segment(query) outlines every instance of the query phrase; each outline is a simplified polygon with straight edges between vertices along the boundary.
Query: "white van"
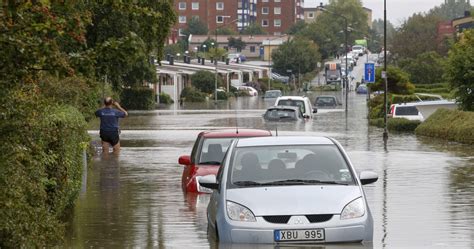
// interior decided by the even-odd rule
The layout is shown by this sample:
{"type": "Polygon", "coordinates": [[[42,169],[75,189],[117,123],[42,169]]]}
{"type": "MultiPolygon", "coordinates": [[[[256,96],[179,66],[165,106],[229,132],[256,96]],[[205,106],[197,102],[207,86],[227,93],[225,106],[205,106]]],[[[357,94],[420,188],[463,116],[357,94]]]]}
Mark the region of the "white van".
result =
{"type": "Polygon", "coordinates": [[[282,96],[277,98],[274,105],[277,106],[299,106],[303,115],[303,117],[308,118],[312,118],[314,113],[317,113],[317,109],[313,108],[310,101],[308,97],[302,96],[282,96]]]}
{"type": "Polygon", "coordinates": [[[417,108],[413,103],[406,103],[404,104],[392,104],[390,108],[390,110],[388,116],[392,118],[404,118],[410,120],[415,120],[424,121],[424,118],[417,108]]]}

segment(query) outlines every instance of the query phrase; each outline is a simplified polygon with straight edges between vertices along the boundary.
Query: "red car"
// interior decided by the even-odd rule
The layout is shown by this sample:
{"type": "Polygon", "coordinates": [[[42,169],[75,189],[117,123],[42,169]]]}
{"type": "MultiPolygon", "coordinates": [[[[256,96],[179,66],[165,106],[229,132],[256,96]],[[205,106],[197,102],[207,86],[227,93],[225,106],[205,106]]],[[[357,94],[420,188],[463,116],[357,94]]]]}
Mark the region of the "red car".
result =
{"type": "Polygon", "coordinates": [[[267,130],[251,129],[228,129],[224,130],[203,131],[199,133],[192,150],[191,155],[184,155],[179,157],[179,164],[184,166],[182,177],[182,184],[183,190],[188,192],[209,193],[212,191],[199,185],[198,180],[201,176],[212,174],[216,175],[225,154],[230,144],[234,138],[255,137],[272,136],[271,132],[267,130]]]}

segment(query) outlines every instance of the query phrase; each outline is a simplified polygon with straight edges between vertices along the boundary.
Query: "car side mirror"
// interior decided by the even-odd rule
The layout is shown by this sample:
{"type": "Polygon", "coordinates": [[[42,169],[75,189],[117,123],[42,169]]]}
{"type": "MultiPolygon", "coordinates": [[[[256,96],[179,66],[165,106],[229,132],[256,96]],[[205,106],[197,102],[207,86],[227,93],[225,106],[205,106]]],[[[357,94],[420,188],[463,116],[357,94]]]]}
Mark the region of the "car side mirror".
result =
{"type": "Polygon", "coordinates": [[[313,113],[317,113],[317,108],[314,108],[313,111],[313,113]]]}
{"type": "Polygon", "coordinates": [[[182,155],[184,156],[180,156],[178,162],[181,165],[191,165],[191,159],[189,155],[182,155]]]}
{"type": "Polygon", "coordinates": [[[216,176],[214,175],[206,175],[200,178],[199,179],[199,184],[204,187],[212,189],[218,189],[219,184],[217,182],[216,176]]]}
{"type": "Polygon", "coordinates": [[[359,178],[360,180],[362,185],[364,185],[376,182],[378,179],[378,175],[376,172],[370,171],[362,171],[361,173],[360,171],[359,178]]]}

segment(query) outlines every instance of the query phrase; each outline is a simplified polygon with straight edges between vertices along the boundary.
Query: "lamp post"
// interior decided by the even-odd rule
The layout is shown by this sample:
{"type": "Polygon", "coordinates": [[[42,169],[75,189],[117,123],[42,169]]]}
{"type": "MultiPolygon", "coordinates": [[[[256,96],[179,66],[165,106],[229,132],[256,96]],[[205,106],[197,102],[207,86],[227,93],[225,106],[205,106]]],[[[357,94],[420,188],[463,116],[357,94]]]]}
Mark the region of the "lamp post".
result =
{"type": "Polygon", "coordinates": [[[348,29],[348,21],[346,17],[337,13],[326,9],[321,2],[319,7],[318,5],[318,7],[320,10],[325,11],[332,14],[340,17],[344,19],[345,29],[344,28],[345,42],[345,46],[344,50],[345,58],[345,69],[346,75],[345,75],[343,80],[345,83],[345,112],[347,116],[348,108],[348,94],[349,88],[347,78],[348,71],[347,67],[348,63],[347,53],[348,37],[347,31],[348,29]]]}
{"type": "Polygon", "coordinates": [[[387,36],[386,31],[386,15],[387,17],[386,8],[386,0],[384,0],[384,71],[383,76],[385,84],[384,85],[384,126],[383,139],[385,144],[385,146],[388,139],[387,124],[387,93],[388,89],[387,82],[387,55],[386,50],[387,52],[386,39],[387,36]]]}
{"type": "Polygon", "coordinates": [[[206,52],[206,46],[207,48],[206,44],[204,44],[202,46],[203,48],[203,52],[206,52]]]}
{"type": "MultiPolygon", "coordinates": [[[[215,30],[215,47],[214,45],[215,51],[215,57],[216,57],[214,61],[215,69],[215,94],[214,92],[215,98],[215,104],[217,104],[217,95],[218,69],[218,61],[217,57],[218,45],[218,40],[217,31],[218,29],[235,22],[239,20],[240,19],[235,19],[228,23],[225,23],[222,25],[216,27],[215,30]]],[[[222,16],[224,22],[225,19],[223,18],[229,18],[232,16],[222,16]]]]}
{"type": "Polygon", "coordinates": [[[272,75],[271,54],[272,50],[271,48],[271,44],[270,42],[277,39],[280,39],[286,35],[281,35],[272,39],[268,38],[267,37],[268,45],[268,52],[269,60],[268,58],[269,64],[268,63],[269,71],[269,82],[268,89],[271,90],[272,75]]]}

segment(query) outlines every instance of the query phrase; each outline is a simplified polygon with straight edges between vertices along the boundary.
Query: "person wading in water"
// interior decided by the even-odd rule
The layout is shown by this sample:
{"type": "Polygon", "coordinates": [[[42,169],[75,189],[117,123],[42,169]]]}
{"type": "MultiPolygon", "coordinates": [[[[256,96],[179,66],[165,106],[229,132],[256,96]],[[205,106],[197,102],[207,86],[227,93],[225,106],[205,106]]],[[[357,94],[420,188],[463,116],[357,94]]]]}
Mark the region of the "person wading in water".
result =
{"type": "Polygon", "coordinates": [[[113,147],[114,154],[118,154],[120,151],[120,140],[119,136],[120,132],[119,125],[119,118],[124,118],[128,116],[127,111],[121,107],[119,103],[115,101],[110,97],[106,97],[104,100],[104,106],[100,109],[95,112],[96,117],[100,117],[100,135],[102,142],[102,147],[104,155],[108,154],[109,150],[109,145],[113,147]],[[116,109],[112,108],[115,106],[116,109]]]}

